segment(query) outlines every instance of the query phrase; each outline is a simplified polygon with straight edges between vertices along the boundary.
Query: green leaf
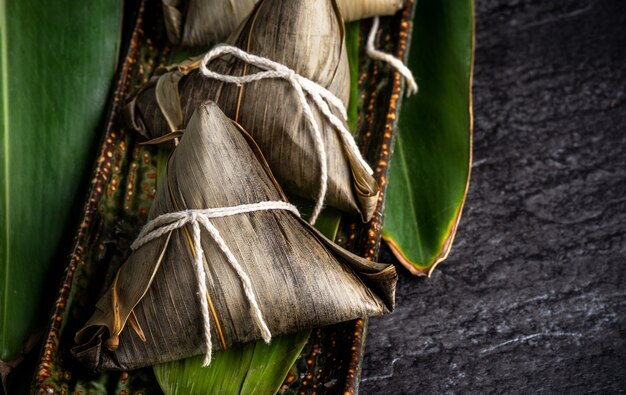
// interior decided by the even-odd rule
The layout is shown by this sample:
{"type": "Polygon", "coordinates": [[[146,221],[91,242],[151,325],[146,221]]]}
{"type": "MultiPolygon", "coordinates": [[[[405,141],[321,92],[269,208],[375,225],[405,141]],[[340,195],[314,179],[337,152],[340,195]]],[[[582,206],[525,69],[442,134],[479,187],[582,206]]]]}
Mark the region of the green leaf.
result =
{"type": "Polygon", "coordinates": [[[358,21],[345,24],[345,37],[350,73],[350,93],[348,106],[347,110],[348,114],[348,122],[349,130],[354,133],[357,129],[359,98],[358,80],[359,72],[359,47],[360,25],[360,21],[358,21]]]}
{"type": "Polygon", "coordinates": [[[51,281],[53,289],[59,279],[49,277],[55,253],[65,253],[57,250],[67,227],[75,221],[81,209],[72,205],[81,198],[75,194],[82,189],[92,162],[90,154],[99,132],[99,122],[102,118],[116,67],[122,16],[122,2],[118,0],[74,1],[0,0],[0,272],[0,359],[7,360],[16,357],[23,341],[34,328],[44,324],[50,308],[50,296],[43,293],[51,281]]]}
{"type": "Polygon", "coordinates": [[[275,337],[269,345],[261,341],[238,345],[228,350],[214,354],[210,367],[205,368],[201,367],[203,356],[153,366],[158,381],[165,394],[275,394],[294,362],[307,341],[310,332],[307,331],[291,335],[275,337]]]}
{"type": "Polygon", "coordinates": [[[471,85],[473,61],[473,36],[474,32],[473,5],[472,0],[419,0],[417,4],[409,60],[409,65],[419,83],[419,93],[403,102],[398,125],[399,130],[392,159],[387,194],[383,235],[400,261],[413,273],[419,275],[430,274],[438,262],[445,259],[451,247],[467,192],[471,162],[471,142],[472,126],[471,103],[471,85]]]}

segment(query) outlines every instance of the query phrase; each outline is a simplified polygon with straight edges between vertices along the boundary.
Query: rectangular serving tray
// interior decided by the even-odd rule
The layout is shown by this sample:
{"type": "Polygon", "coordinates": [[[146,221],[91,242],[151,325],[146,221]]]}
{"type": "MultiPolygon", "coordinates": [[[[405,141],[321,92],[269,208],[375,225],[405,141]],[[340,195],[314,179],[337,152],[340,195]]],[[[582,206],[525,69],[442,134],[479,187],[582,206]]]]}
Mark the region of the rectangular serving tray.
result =
{"type": "MultiPolygon", "coordinates": [[[[171,50],[166,39],[159,2],[142,0],[137,5],[118,73],[88,194],[81,219],[53,309],[33,383],[35,393],[162,393],[150,367],[129,372],[112,372],[96,374],[86,371],[73,360],[68,351],[73,343],[73,336],[79,325],[85,322],[98,298],[111,282],[118,268],[129,253],[129,246],[139,227],[145,223],[150,204],[155,194],[158,156],[155,147],[138,146],[138,136],[124,125],[121,113],[127,95],[145,83],[156,67],[165,63],[171,50]]],[[[388,66],[361,56],[359,67],[359,111],[357,143],[372,166],[382,191],[371,223],[364,224],[343,220],[336,241],[348,249],[368,259],[376,260],[381,240],[381,230],[389,159],[392,152],[403,87],[400,75],[388,66]]],[[[279,393],[357,393],[367,325],[366,318],[321,328],[313,331],[308,343],[280,389],[279,393]]],[[[408,0],[405,9],[392,17],[382,18],[376,47],[406,60],[415,1],[408,0]]],[[[361,22],[360,44],[362,49],[372,22],[367,20],[361,22]]]]}

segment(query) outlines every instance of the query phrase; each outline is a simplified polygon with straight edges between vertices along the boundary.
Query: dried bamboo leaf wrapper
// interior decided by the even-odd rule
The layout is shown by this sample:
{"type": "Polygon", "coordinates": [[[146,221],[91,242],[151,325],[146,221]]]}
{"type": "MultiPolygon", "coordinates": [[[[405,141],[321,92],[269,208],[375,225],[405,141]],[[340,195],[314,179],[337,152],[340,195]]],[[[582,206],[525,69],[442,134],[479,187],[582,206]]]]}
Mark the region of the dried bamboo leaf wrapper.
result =
{"type": "MultiPolygon", "coordinates": [[[[155,138],[177,129],[182,129],[197,106],[207,99],[214,100],[227,115],[238,122],[251,133],[266,157],[275,176],[286,191],[311,200],[319,192],[321,161],[315,149],[315,139],[305,119],[295,91],[288,82],[281,80],[262,80],[239,86],[206,78],[199,72],[200,59],[192,59],[179,67],[172,67],[133,98],[127,108],[127,117],[134,128],[149,138],[155,138]],[[171,101],[180,96],[180,107],[171,101]]],[[[346,105],[349,93],[349,71],[341,18],[333,2],[329,0],[297,0],[286,2],[278,0],[265,0],[258,4],[233,41],[236,47],[285,65],[300,75],[317,83],[338,97],[346,105]]],[[[367,222],[376,206],[379,190],[374,179],[352,153],[347,150],[333,126],[313,107],[314,115],[321,129],[327,154],[328,182],[326,204],[360,216],[367,222]]],[[[228,55],[209,62],[208,69],[223,74],[236,76],[256,73],[260,70],[228,55]]]]}
{"type": "MultiPolygon", "coordinates": [[[[251,279],[259,305],[273,336],[360,317],[384,314],[393,308],[396,273],[393,266],[370,262],[341,249],[291,212],[277,210],[250,213],[211,220],[251,279]]],[[[125,286],[109,290],[98,303],[95,314],[75,338],[79,345],[72,352],[91,369],[130,369],[204,353],[202,319],[198,305],[197,282],[193,266],[193,249],[185,230],[179,229],[146,244],[134,252],[120,270],[116,282],[125,286]],[[119,347],[113,352],[105,349],[106,339],[118,322],[124,327],[119,336],[119,347]],[[142,341],[128,320],[132,311],[146,339],[142,341]],[[117,307],[112,296],[117,293],[117,307]]],[[[233,206],[261,201],[282,200],[284,196],[244,134],[213,103],[199,107],[169,162],[165,176],[167,181],[158,190],[148,218],[153,219],[164,213],[186,209],[233,206]]],[[[216,314],[210,318],[214,350],[260,338],[260,332],[250,316],[248,301],[243,294],[241,283],[213,239],[204,231],[202,237],[209,298],[216,314]]]]}
{"type": "MultiPolygon", "coordinates": [[[[186,47],[199,47],[208,48],[217,43],[226,40],[237,28],[253,9],[259,0],[162,0],[166,27],[169,39],[172,43],[186,47]]],[[[337,5],[344,19],[349,22],[374,16],[392,15],[404,6],[405,0],[336,0],[337,5]]]]}
{"type": "Polygon", "coordinates": [[[337,4],[345,21],[349,22],[376,16],[383,16],[392,15],[404,7],[406,0],[337,0],[337,4]]]}
{"type": "Polygon", "coordinates": [[[253,9],[258,0],[162,0],[167,33],[170,41],[175,44],[187,47],[208,47],[224,40],[233,32],[253,9]]]}

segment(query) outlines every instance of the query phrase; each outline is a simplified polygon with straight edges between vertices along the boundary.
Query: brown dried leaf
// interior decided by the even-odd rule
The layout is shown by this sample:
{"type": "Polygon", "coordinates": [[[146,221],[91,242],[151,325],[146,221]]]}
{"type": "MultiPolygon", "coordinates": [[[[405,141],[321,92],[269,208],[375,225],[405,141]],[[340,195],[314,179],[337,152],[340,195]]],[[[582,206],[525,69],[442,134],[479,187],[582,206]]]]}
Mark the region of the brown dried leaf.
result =
{"type": "MultiPolygon", "coordinates": [[[[194,58],[178,67],[173,66],[135,96],[127,106],[128,119],[134,128],[150,139],[184,127],[198,105],[207,100],[214,100],[226,114],[249,131],[265,155],[276,178],[287,192],[309,199],[316,197],[320,187],[320,159],[316,153],[313,134],[304,118],[296,93],[287,81],[274,79],[258,81],[239,86],[206,78],[200,72],[198,59],[194,58]]],[[[317,83],[337,96],[346,105],[349,92],[349,70],[344,40],[343,23],[334,2],[327,0],[262,0],[241,28],[233,43],[236,47],[285,65],[301,75],[317,83]]],[[[379,189],[374,179],[344,145],[335,129],[313,108],[325,142],[329,178],[326,204],[360,216],[365,223],[370,219],[377,202],[379,189]]],[[[240,75],[254,73],[260,70],[228,55],[211,61],[208,68],[221,74],[240,75]]]]}
{"type": "MultiPolygon", "coordinates": [[[[293,213],[281,209],[212,219],[214,224],[252,281],[255,294],[264,317],[273,335],[285,334],[366,316],[381,315],[393,309],[396,275],[394,266],[370,262],[341,249],[293,213]]],[[[98,303],[94,315],[76,335],[77,346],[72,351],[77,358],[93,369],[129,369],[201,354],[204,348],[194,264],[194,250],[185,229],[179,229],[146,244],[134,252],[120,270],[113,290],[109,290],[98,303]],[[143,328],[144,342],[135,331],[123,329],[131,313],[135,313],[137,326],[143,328]],[[107,336],[119,334],[119,346],[115,352],[102,348],[107,336]],[[119,314],[111,302],[111,292],[115,292],[119,314]],[[120,332],[116,323],[118,317],[122,322],[120,332]]],[[[260,154],[243,130],[226,117],[213,102],[199,108],[170,159],[164,177],[168,180],[158,190],[149,215],[149,220],[165,213],[187,209],[214,208],[285,199],[266,165],[258,159],[260,154]]],[[[260,333],[249,312],[249,303],[244,294],[240,280],[213,239],[203,230],[202,235],[208,295],[215,312],[211,318],[212,336],[215,350],[260,338],[260,333]]]]}

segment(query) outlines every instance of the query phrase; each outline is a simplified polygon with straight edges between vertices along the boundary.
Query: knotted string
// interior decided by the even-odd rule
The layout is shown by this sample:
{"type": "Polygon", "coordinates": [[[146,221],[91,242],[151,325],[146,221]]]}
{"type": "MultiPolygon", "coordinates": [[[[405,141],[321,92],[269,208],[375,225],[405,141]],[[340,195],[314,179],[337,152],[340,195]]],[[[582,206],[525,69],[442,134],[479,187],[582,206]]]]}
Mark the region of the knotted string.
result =
{"type": "Polygon", "coordinates": [[[342,121],[331,111],[331,107],[339,112],[346,122],[347,114],[344,104],[334,94],[318,84],[298,74],[293,70],[281,64],[266,58],[248,53],[236,47],[222,44],[217,46],[206,54],[199,68],[204,76],[224,82],[240,85],[245,83],[268,79],[283,79],[290,83],[297,95],[301,107],[308,123],[313,132],[316,152],[320,162],[320,187],[314,208],[309,223],[314,224],[322,209],[326,195],[328,180],[328,170],[327,157],[323,137],[312,110],[311,104],[307,101],[307,95],[311,98],[316,107],[337,131],[346,149],[350,150],[369,174],[373,174],[373,170],[362,156],[351,133],[347,129],[342,121]],[[210,61],[224,55],[232,55],[247,63],[263,70],[252,74],[236,76],[222,74],[209,70],[207,65],[210,61]]]}
{"type": "MultiPolygon", "coordinates": [[[[265,79],[282,79],[288,81],[295,91],[306,119],[313,132],[315,149],[320,162],[320,186],[314,208],[309,221],[311,225],[315,223],[323,207],[328,185],[328,170],[327,157],[323,137],[306,95],[310,97],[318,109],[337,131],[345,147],[351,151],[363,167],[369,174],[373,174],[373,170],[362,156],[352,135],[337,116],[333,114],[330,107],[338,111],[346,122],[347,114],[344,104],[333,93],[311,80],[298,74],[293,70],[284,65],[264,57],[251,54],[231,45],[220,44],[205,54],[200,65],[201,72],[204,76],[224,82],[239,85],[265,79]],[[246,75],[236,76],[218,73],[208,69],[208,62],[223,55],[231,55],[264,71],[246,75]]],[[[379,27],[379,17],[375,16],[373,22],[366,45],[366,52],[371,58],[389,63],[392,67],[396,68],[407,81],[407,97],[417,92],[418,87],[410,70],[405,66],[401,60],[374,48],[375,37],[379,27]]]]}
{"type": "Polygon", "coordinates": [[[256,203],[239,205],[231,207],[204,209],[192,209],[163,214],[148,222],[142,229],[139,235],[131,246],[132,250],[136,250],[147,243],[184,226],[190,224],[192,228],[192,239],[195,251],[194,261],[198,283],[201,311],[203,320],[203,329],[206,351],[203,366],[209,366],[212,356],[212,344],[208,302],[207,301],[206,273],[203,262],[204,254],[201,241],[201,225],[207,230],[241,280],[245,296],[250,305],[250,312],[265,342],[269,343],[271,339],[271,334],[261,312],[249,277],[220,234],[218,230],[211,222],[210,218],[220,218],[252,212],[274,210],[285,210],[300,215],[296,207],[286,202],[278,201],[267,201],[256,203]]]}
{"type": "Polygon", "coordinates": [[[372,26],[366,44],[366,52],[369,57],[389,63],[393,67],[405,78],[408,86],[406,92],[406,96],[408,97],[418,92],[418,87],[413,75],[409,68],[399,59],[387,53],[375,49],[374,44],[375,39],[379,26],[379,18],[377,15],[373,20],[372,26]]]}

